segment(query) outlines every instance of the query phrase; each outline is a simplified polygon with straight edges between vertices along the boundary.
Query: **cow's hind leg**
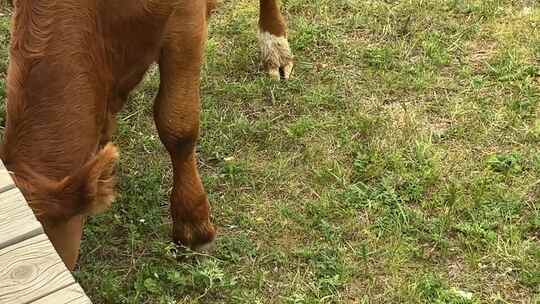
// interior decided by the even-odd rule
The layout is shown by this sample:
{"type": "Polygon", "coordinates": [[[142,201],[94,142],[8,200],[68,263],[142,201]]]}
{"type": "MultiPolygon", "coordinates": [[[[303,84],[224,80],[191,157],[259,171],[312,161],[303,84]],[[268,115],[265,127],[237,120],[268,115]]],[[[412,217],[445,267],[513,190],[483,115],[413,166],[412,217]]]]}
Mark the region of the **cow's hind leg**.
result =
{"type": "Polygon", "coordinates": [[[281,77],[285,79],[289,79],[293,66],[293,55],[291,51],[287,37],[287,27],[279,8],[278,0],[260,0],[259,40],[262,60],[264,67],[271,77],[277,79],[281,77]]]}
{"type": "Polygon", "coordinates": [[[196,165],[195,147],[199,131],[199,115],[200,111],[199,94],[199,83],[200,71],[206,34],[206,9],[201,1],[188,2],[175,12],[168,27],[159,61],[160,75],[160,88],[154,107],[155,121],[161,140],[170,154],[173,168],[173,187],[170,198],[170,209],[173,221],[173,239],[178,243],[195,249],[212,241],[215,236],[215,230],[210,221],[210,215],[209,204],[196,165]]]}

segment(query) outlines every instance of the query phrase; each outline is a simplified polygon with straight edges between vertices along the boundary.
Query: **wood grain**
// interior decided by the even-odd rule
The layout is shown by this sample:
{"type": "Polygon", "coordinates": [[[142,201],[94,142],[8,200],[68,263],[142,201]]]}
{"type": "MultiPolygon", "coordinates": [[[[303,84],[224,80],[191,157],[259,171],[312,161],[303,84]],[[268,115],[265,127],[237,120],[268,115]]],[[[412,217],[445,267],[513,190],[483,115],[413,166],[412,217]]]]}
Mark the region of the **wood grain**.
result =
{"type": "Polygon", "coordinates": [[[81,287],[76,283],[46,296],[35,301],[31,304],[91,304],[91,302],[85,294],[81,287]]]}
{"type": "Polygon", "coordinates": [[[41,225],[35,217],[22,194],[15,186],[8,172],[0,160],[0,304],[25,304],[29,303],[46,304],[91,304],[81,287],[76,283],[45,234],[41,225]]]}
{"type": "Polygon", "coordinates": [[[27,204],[21,192],[18,189],[14,188],[6,192],[0,193],[0,249],[10,246],[14,244],[43,233],[43,229],[41,225],[35,217],[32,211],[27,204]]]}
{"type": "Polygon", "coordinates": [[[0,192],[2,192],[6,191],[15,187],[15,185],[12,179],[4,165],[0,160],[0,192]]]}
{"type": "Polygon", "coordinates": [[[74,284],[75,282],[69,271],[68,271],[45,234],[41,234],[34,237],[2,249],[0,249],[0,303],[7,304],[30,303],[53,293],[74,284]]]}

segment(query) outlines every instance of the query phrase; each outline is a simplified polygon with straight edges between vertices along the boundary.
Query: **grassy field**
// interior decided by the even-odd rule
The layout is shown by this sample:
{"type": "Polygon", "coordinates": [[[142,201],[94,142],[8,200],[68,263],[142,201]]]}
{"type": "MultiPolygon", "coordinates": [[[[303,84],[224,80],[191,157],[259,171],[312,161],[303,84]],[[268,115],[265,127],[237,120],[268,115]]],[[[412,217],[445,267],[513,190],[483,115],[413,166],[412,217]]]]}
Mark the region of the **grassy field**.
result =
{"type": "MultiPolygon", "coordinates": [[[[176,250],[170,242],[167,200],[171,175],[168,158],[157,137],[151,114],[152,99],[160,82],[154,68],[121,114],[116,141],[121,148],[120,187],[122,195],[109,213],[90,219],[86,228],[77,277],[95,303],[540,303],[540,7],[535,1],[483,0],[383,1],[337,0],[283,0],[291,30],[291,43],[297,57],[294,78],[288,82],[274,82],[265,77],[259,65],[256,41],[257,3],[253,0],[225,1],[212,19],[203,80],[202,136],[199,146],[200,166],[220,235],[212,252],[203,254],[176,250]]],[[[5,101],[4,80],[7,61],[8,17],[1,17],[0,98],[5,101]]]]}

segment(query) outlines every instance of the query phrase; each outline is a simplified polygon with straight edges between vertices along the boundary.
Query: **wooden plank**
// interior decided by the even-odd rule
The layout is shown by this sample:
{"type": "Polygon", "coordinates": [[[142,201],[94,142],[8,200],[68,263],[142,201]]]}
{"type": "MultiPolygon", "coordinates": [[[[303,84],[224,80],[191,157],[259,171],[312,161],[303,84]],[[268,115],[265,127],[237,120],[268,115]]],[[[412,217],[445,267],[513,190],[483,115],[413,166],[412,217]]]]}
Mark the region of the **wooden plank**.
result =
{"type": "Polygon", "coordinates": [[[5,248],[0,249],[0,303],[5,304],[17,304],[30,303],[53,293],[75,283],[74,279],[63,263],[45,234],[40,235],[5,248]]]}
{"type": "Polygon", "coordinates": [[[83,290],[74,280],[45,234],[41,225],[37,220],[21,193],[16,187],[8,172],[0,160],[0,304],[25,304],[30,303],[45,304],[49,303],[54,304],[92,304],[83,290]]]}
{"type": "Polygon", "coordinates": [[[0,193],[0,249],[4,248],[24,240],[43,233],[43,229],[41,225],[35,217],[32,211],[28,206],[21,192],[16,187],[6,192],[0,193]]]}
{"type": "Polygon", "coordinates": [[[6,191],[15,187],[15,185],[9,173],[2,162],[0,160],[0,192],[2,192],[6,191]]]}
{"type": "Polygon", "coordinates": [[[44,297],[32,302],[32,304],[62,304],[66,303],[73,304],[91,304],[91,302],[82,289],[77,283],[69,286],[63,289],[57,291],[44,297]]]}

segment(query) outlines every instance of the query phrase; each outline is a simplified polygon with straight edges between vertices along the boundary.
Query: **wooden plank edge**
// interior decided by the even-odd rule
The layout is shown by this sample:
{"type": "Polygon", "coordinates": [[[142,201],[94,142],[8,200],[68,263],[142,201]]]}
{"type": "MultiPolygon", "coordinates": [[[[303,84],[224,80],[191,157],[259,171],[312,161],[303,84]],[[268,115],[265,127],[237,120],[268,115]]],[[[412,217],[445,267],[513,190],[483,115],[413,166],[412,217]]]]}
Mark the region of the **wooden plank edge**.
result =
{"type": "Polygon", "coordinates": [[[0,160],[0,193],[5,192],[12,189],[16,187],[16,186],[12,177],[11,178],[11,173],[5,166],[2,160],[0,160]]]}
{"type": "Polygon", "coordinates": [[[9,247],[16,244],[26,240],[37,236],[44,233],[43,227],[40,224],[39,227],[37,227],[23,234],[17,236],[0,244],[0,249],[9,247]]]}
{"type": "Polygon", "coordinates": [[[61,288],[56,289],[44,295],[25,304],[33,304],[31,303],[40,304],[53,304],[52,300],[55,300],[54,304],[58,304],[81,303],[92,304],[91,300],[89,299],[84,290],[77,282],[73,282],[73,283],[61,288]],[[76,294],[76,296],[73,296],[66,299],[66,294],[76,294]],[[58,296],[62,297],[64,301],[58,303],[58,296]]]}
{"type": "Polygon", "coordinates": [[[0,187],[0,193],[6,192],[15,188],[16,188],[15,184],[12,184],[8,185],[0,187]]]}

